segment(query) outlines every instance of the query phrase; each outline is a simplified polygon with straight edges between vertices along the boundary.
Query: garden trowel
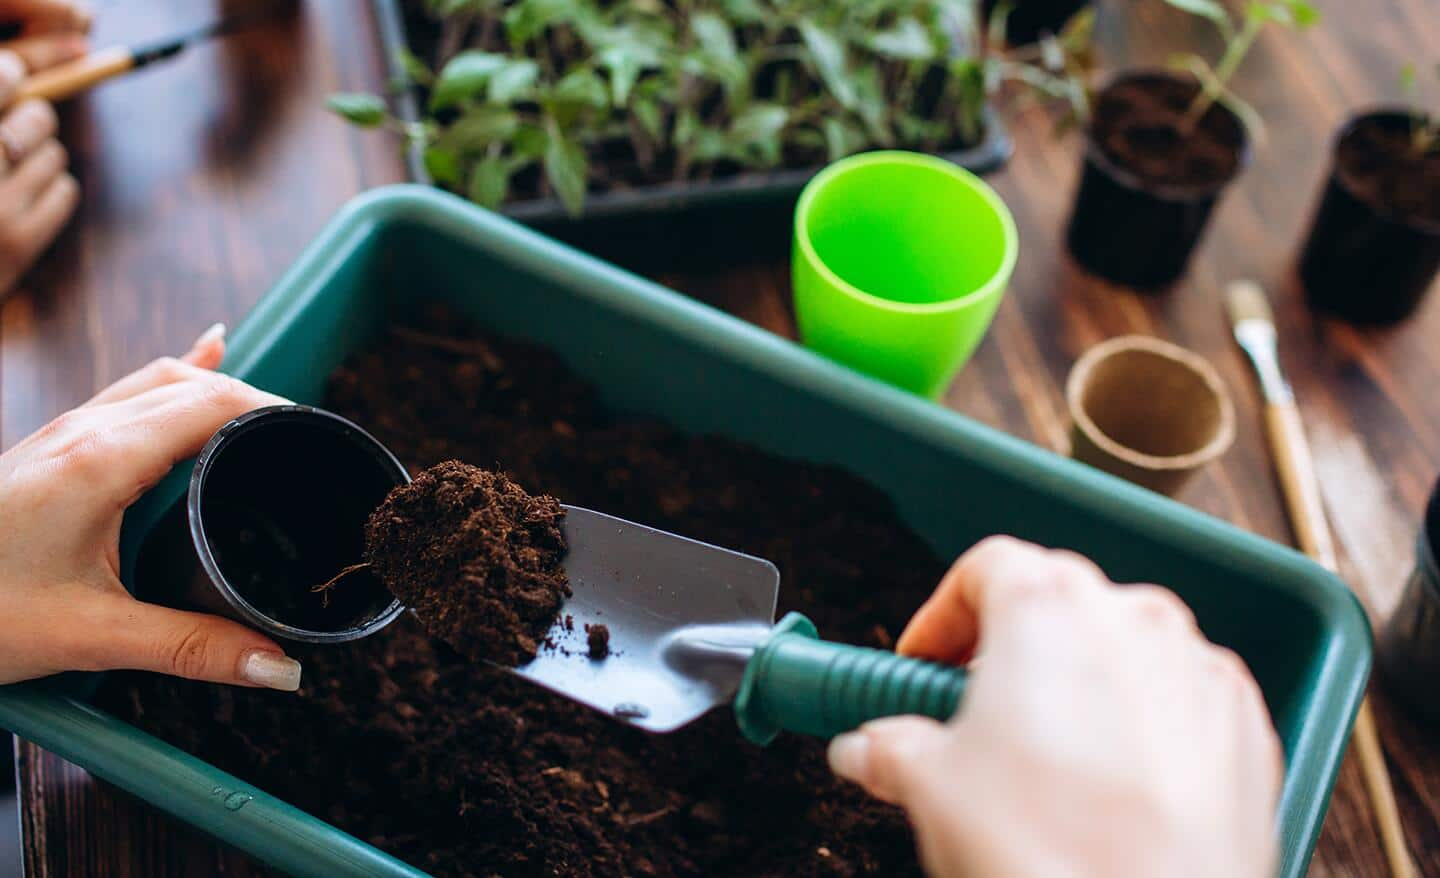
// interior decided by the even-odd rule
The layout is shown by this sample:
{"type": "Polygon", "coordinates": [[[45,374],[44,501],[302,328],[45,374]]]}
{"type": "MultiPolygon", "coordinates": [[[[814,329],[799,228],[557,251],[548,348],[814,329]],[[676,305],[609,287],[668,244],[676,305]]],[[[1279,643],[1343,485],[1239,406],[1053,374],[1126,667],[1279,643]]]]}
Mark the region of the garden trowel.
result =
{"type": "Polygon", "coordinates": [[[573,593],[548,636],[549,646],[515,672],[556,692],[652,732],[672,732],[718,706],[732,703],[740,730],[749,740],[765,745],[782,729],[826,738],[853,729],[870,718],[913,713],[946,720],[957,710],[965,684],[965,671],[876,650],[820,640],[811,621],[794,612],[775,622],[780,573],[771,562],[585,509],[567,506],[563,528],[568,548],[565,565],[573,593]],[[587,625],[609,629],[609,655],[590,659],[586,647],[587,625]]]}

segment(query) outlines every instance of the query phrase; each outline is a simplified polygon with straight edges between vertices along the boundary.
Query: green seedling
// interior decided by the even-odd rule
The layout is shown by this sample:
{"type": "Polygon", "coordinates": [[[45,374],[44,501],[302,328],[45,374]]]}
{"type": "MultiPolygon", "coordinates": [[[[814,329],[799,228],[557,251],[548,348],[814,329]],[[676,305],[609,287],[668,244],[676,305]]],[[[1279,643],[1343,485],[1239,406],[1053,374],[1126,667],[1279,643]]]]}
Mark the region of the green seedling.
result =
{"type": "Polygon", "coordinates": [[[1319,11],[1307,0],[1250,0],[1237,21],[1219,0],[1165,0],[1170,6],[1212,21],[1219,31],[1225,45],[1222,55],[1214,66],[1197,54],[1184,54],[1171,59],[1171,67],[1191,73],[1200,84],[1201,89],[1183,117],[1181,127],[1183,133],[1190,134],[1212,105],[1219,104],[1232,112],[1257,140],[1263,140],[1263,123],[1258,112],[1230,89],[1230,81],[1266,26],[1274,24],[1296,30],[1307,29],[1319,20],[1319,11]]]}
{"type": "MultiPolygon", "coordinates": [[[[1429,112],[1422,108],[1423,101],[1420,92],[1416,64],[1408,63],[1401,67],[1400,80],[1401,89],[1410,105],[1409,110],[1413,148],[1419,154],[1423,155],[1431,151],[1440,150],[1440,112],[1429,112]]],[[[1440,64],[1435,64],[1434,71],[1437,81],[1440,81],[1440,64]]]]}
{"type": "Polygon", "coordinates": [[[1005,80],[1021,81],[1049,95],[1071,94],[1067,67],[1080,53],[1071,47],[1088,42],[1088,16],[1026,57],[1009,57],[980,38],[974,0],[871,0],[842,4],[819,0],[464,0],[429,0],[427,11],[442,21],[437,70],[408,55],[403,59],[409,80],[427,89],[428,101],[422,122],[405,126],[390,116],[377,96],[337,95],[329,106],[358,125],[388,128],[420,147],[433,180],[491,208],[506,202],[518,180],[559,197],[573,215],[582,211],[587,192],[642,182],[699,181],[740,170],[819,164],[878,147],[938,151],[971,145],[984,137],[985,104],[1005,80]]]}
{"type": "Polygon", "coordinates": [[[1087,6],[1070,18],[1058,34],[1048,34],[1033,44],[1016,47],[1004,47],[1005,22],[1012,8],[1008,3],[995,6],[989,23],[987,47],[1003,47],[1003,51],[990,51],[985,54],[996,69],[995,78],[1002,82],[1018,83],[1023,101],[1034,104],[1058,104],[1061,109],[1057,122],[1057,132],[1088,124],[1092,105],[1091,81],[1094,69],[1094,55],[1092,45],[1095,11],[1093,6],[1087,6]]]}

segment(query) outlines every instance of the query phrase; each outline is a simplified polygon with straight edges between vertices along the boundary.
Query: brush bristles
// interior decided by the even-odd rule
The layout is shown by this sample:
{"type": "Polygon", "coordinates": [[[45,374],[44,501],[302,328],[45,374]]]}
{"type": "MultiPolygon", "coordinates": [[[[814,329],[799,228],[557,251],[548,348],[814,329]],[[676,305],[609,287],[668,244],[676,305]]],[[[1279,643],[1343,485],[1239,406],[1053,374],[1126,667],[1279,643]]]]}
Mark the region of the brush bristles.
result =
{"type": "Polygon", "coordinates": [[[1256,282],[1245,280],[1231,282],[1227,292],[1227,307],[1232,325],[1237,326],[1248,320],[1259,320],[1273,325],[1274,321],[1271,307],[1261,286],[1256,282]]]}

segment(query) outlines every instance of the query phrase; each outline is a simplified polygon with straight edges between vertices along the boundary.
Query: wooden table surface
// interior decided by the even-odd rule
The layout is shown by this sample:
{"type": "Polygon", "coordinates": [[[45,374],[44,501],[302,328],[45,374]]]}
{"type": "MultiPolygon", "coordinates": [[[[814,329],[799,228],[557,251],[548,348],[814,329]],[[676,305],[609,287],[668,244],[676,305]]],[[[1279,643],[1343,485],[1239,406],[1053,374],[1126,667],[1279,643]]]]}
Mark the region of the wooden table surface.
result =
{"type": "MultiPolygon", "coordinates": [[[[1016,214],[1022,241],[1020,265],[989,336],[947,396],[946,404],[991,425],[1051,448],[1063,448],[1066,418],[1060,389],[1071,362],[1092,343],[1126,332],[1153,334],[1191,347],[1216,363],[1238,403],[1240,432],[1234,448],[1195,480],[1182,500],[1274,540],[1291,540],[1262,436],[1256,394],[1221,313],[1222,284],[1242,275],[1264,281],[1276,299],[1285,364],[1300,399],[1348,580],[1377,617],[1390,607],[1411,561],[1418,516],[1440,465],[1440,346],[1440,298],[1407,324],[1391,331],[1362,331],[1313,319],[1300,301],[1292,261],[1323,175],[1332,132],[1353,108],[1397,98],[1396,67],[1407,58],[1427,65],[1440,55],[1440,19],[1433,0],[1331,1],[1321,27],[1307,35],[1266,34],[1236,82],[1268,119],[1269,141],[1223,203],[1187,279],[1167,296],[1147,299],[1087,278],[1066,260],[1060,239],[1078,169],[1077,139],[1054,137],[1034,114],[1012,120],[1018,151],[1008,167],[990,179],[1016,214]]],[[[365,188],[401,179],[402,164],[384,135],[351,131],[322,110],[329,91],[380,88],[384,80],[367,5],[359,0],[309,0],[295,20],[192,52],[175,62],[108,85],[63,109],[64,135],[85,194],[79,214],[59,243],[0,310],[0,448],[6,447],[106,383],[157,356],[180,351],[212,321],[239,321],[343,202],[365,188]]],[[[257,875],[259,867],[29,744],[18,749],[27,871],[32,876],[257,875]]],[[[1396,708],[1378,684],[1373,697],[1412,853],[1425,875],[1440,875],[1440,740],[1396,708]]],[[[1213,35],[1154,0],[1110,1],[1103,8],[1099,37],[1108,65],[1158,63],[1186,44],[1214,49],[1213,35]]],[[[1380,876],[1386,871],[1357,767],[1347,758],[1311,870],[1313,875],[1380,876]]],[[[781,334],[793,335],[786,265],[779,264],[705,276],[665,276],[664,282],[781,334]]],[[[213,4],[184,0],[131,0],[99,4],[97,36],[102,43],[154,36],[206,20],[213,4]]]]}

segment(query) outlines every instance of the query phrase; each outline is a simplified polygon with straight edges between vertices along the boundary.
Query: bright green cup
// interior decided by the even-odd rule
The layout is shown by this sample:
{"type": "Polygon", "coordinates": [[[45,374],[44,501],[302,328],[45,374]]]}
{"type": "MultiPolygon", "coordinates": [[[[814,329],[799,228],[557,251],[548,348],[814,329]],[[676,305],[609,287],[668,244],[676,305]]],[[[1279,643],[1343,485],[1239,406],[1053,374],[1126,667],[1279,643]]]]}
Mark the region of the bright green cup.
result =
{"type": "Polygon", "coordinates": [[[809,182],[797,203],[792,268],[795,308],[802,343],[828,358],[918,394],[937,399],[976,348],[991,321],[1012,274],[1018,256],[1018,235],[1011,213],[996,193],[974,175],[941,158],[903,151],[879,151],[852,156],[830,165],[809,182]]]}

